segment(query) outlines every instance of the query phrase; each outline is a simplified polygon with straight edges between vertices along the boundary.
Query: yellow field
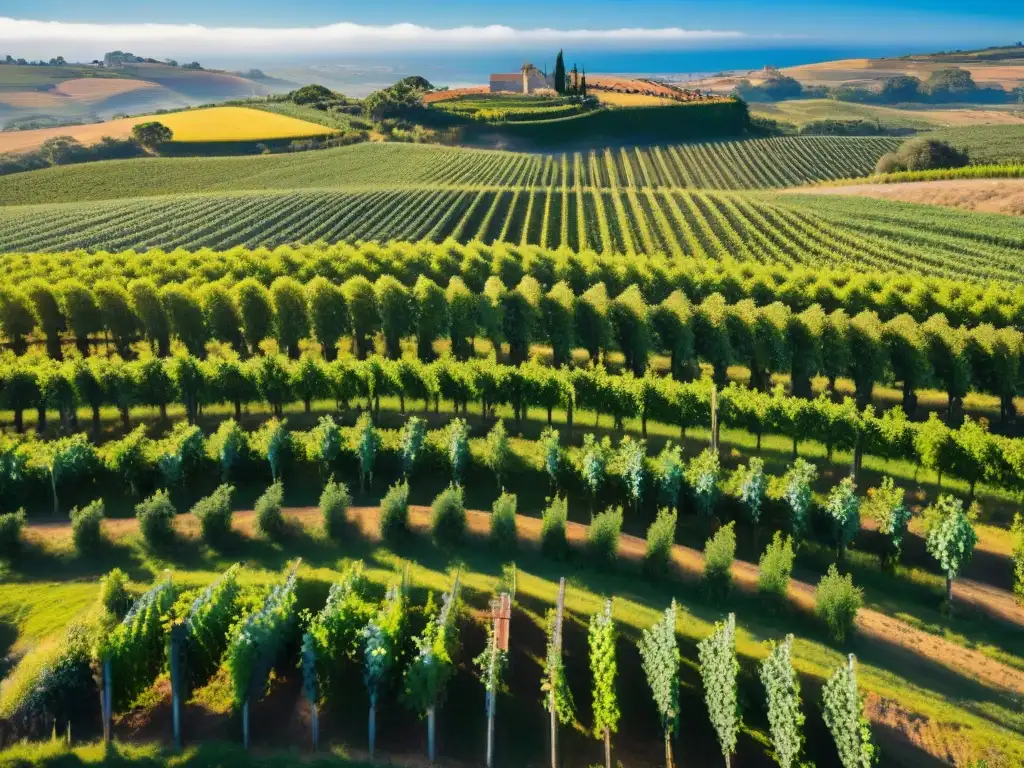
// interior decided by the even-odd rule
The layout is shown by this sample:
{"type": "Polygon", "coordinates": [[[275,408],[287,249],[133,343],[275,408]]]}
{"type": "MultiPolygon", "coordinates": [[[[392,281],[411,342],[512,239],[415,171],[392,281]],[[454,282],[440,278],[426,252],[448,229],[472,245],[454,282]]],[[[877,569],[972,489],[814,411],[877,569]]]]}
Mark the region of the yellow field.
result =
{"type": "Polygon", "coordinates": [[[256,141],[317,136],[335,133],[334,129],[299,119],[244,107],[216,107],[212,108],[113,120],[104,123],[20,131],[0,132],[0,153],[35,151],[45,140],[58,136],[70,136],[86,145],[98,143],[103,137],[127,138],[136,124],[149,121],[159,121],[173,130],[173,141],[180,142],[229,141],[256,141]]]}
{"type": "Polygon", "coordinates": [[[172,130],[174,141],[185,142],[230,141],[255,141],[272,139],[299,138],[330,134],[336,131],[324,126],[283,115],[242,107],[214,107],[216,108],[169,113],[148,118],[161,122],[172,130]]]}
{"type": "Polygon", "coordinates": [[[600,102],[615,106],[663,106],[674,102],[670,99],[642,94],[634,94],[609,91],[593,91],[597,96],[600,102]]]}

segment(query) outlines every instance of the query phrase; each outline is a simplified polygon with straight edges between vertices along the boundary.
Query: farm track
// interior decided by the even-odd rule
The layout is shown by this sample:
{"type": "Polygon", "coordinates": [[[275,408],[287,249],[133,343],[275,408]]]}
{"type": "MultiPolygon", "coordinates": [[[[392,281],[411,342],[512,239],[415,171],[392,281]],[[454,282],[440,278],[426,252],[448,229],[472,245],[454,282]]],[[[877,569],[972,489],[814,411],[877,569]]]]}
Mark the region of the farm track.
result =
{"type": "MultiPolygon", "coordinates": [[[[956,674],[967,677],[983,685],[996,688],[1020,696],[1024,695],[1024,670],[1001,663],[977,651],[916,628],[901,620],[869,608],[861,608],[857,618],[857,627],[862,636],[887,649],[893,647],[926,658],[956,674]]],[[[967,603],[1019,626],[1024,632],[1024,612],[1005,591],[964,580],[954,582],[954,601],[967,603]]],[[[700,580],[705,560],[702,553],[692,548],[677,544],[673,548],[673,560],[680,576],[689,583],[700,580]]],[[[379,507],[351,507],[348,513],[350,521],[358,525],[363,536],[378,537],[379,507]]],[[[815,586],[791,579],[789,590],[790,599],[802,610],[813,613],[815,586]]],[[[754,563],[735,561],[732,570],[734,581],[742,590],[756,591],[758,568],[754,563]]],[[[27,526],[28,537],[70,539],[70,524],[42,522],[27,526]]],[[[643,560],[647,542],[638,537],[622,533],[619,546],[619,556],[635,562],[643,560]]],[[[541,519],[519,515],[517,521],[519,540],[539,547],[541,519]]],[[[107,535],[116,539],[137,532],[137,522],[133,519],[110,519],[103,524],[107,535]]],[[[315,508],[290,508],[285,510],[288,517],[309,529],[319,524],[319,510],[315,508]]],[[[484,539],[489,531],[490,513],[467,510],[469,532],[484,539]]],[[[410,506],[410,525],[423,534],[429,530],[431,509],[424,506],[410,506]]],[[[255,536],[254,512],[244,511],[234,513],[235,528],[255,536]]],[[[578,546],[585,542],[587,528],[582,523],[568,522],[567,535],[570,542],[578,546]]],[[[181,533],[198,536],[198,523],[190,514],[178,515],[176,526],[181,533]]]]}

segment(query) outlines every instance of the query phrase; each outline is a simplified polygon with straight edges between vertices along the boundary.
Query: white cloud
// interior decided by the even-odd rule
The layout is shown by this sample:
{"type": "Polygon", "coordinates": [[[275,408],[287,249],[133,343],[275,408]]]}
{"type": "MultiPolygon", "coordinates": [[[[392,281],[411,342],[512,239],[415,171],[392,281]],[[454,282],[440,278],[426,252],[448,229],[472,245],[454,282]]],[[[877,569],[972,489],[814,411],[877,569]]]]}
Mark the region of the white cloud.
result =
{"type": "Polygon", "coordinates": [[[520,29],[499,25],[438,29],[405,23],[386,26],[372,26],[345,22],[319,27],[265,28],[255,27],[207,27],[199,25],[149,24],[97,24],[24,20],[0,17],[0,46],[16,55],[33,57],[63,54],[97,56],[108,50],[120,49],[154,57],[211,54],[269,53],[362,53],[390,50],[440,51],[530,47],[569,44],[605,47],[640,46],[677,47],[699,43],[733,41],[748,37],[743,32],[722,30],[689,30],[676,27],[660,28],[626,28],[602,30],[579,29],[559,30],[547,28],[520,29]]]}

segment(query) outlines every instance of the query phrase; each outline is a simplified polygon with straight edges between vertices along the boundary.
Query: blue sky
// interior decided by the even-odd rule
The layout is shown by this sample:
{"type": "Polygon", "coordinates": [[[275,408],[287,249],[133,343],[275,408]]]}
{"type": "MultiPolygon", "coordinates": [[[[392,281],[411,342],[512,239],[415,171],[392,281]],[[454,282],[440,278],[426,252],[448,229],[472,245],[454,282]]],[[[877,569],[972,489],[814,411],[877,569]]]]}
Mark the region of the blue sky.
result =
{"type": "Polygon", "coordinates": [[[788,0],[524,0],[497,2],[482,0],[448,0],[440,3],[421,0],[288,0],[176,0],[162,3],[95,0],[4,0],[0,5],[0,54],[10,52],[30,58],[57,55],[91,57],[116,47],[157,56],[258,56],[269,53],[301,52],[422,51],[446,52],[545,49],[560,46],[593,49],[673,50],[827,45],[854,51],[862,47],[869,56],[881,49],[914,51],[1011,43],[1024,38],[1024,0],[819,0],[815,2],[788,0]],[[555,33],[537,33],[540,28],[554,28],[555,33]],[[224,27],[236,28],[234,34],[224,34],[224,27]],[[478,28],[501,25],[484,33],[478,28]],[[289,34],[274,33],[288,27],[289,34]]]}

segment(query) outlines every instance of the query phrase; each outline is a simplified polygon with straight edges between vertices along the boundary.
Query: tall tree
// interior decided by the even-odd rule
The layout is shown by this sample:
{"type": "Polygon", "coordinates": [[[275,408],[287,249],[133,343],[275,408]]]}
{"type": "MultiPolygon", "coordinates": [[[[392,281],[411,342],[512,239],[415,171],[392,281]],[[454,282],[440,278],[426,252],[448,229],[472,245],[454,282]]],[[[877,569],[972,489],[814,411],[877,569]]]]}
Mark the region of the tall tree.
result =
{"type": "Polygon", "coordinates": [[[78,280],[69,279],[61,282],[58,287],[62,311],[73,334],[79,351],[84,356],[88,356],[90,336],[99,332],[102,328],[102,317],[92,291],[78,280]]]}
{"type": "Polygon", "coordinates": [[[421,273],[413,287],[412,298],[414,304],[415,326],[417,341],[417,354],[420,360],[430,362],[436,357],[433,347],[434,341],[448,331],[448,303],[446,293],[432,280],[421,273]]]}
{"type": "Polygon", "coordinates": [[[244,354],[245,350],[241,330],[242,322],[238,308],[228,288],[221,283],[209,283],[200,290],[201,302],[207,327],[213,339],[227,343],[239,354],[244,354]]]}
{"type": "Polygon", "coordinates": [[[308,336],[310,328],[308,308],[305,292],[302,285],[293,278],[284,276],[278,278],[272,283],[270,291],[275,313],[278,342],[282,350],[286,352],[291,359],[298,359],[300,351],[299,346],[300,340],[308,336]]]}
{"type": "Polygon", "coordinates": [[[60,307],[59,299],[52,283],[39,278],[34,278],[25,283],[23,287],[26,296],[31,300],[40,329],[46,337],[47,354],[51,358],[58,361],[63,359],[60,334],[66,329],[66,322],[60,307]]]}
{"type": "Polygon", "coordinates": [[[27,295],[20,290],[3,285],[0,289],[0,328],[10,341],[12,350],[17,356],[25,353],[28,347],[26,338],[37,325],[37,319],[32,303],[27,295]]]}
{"type": "Polygon", "coordinates": [[[374,287],[366,278],[360,275],[351,278],[342,285],[350,316],[350,324],[356,353],[359,359],[365,359],[372,350],[372,337],[380,328],[381,321],[377,297],[374,287]]]}
{"type": "Polygon", "coordinates": [[[805,719],[801,711],[800,684],[791,660],[792,635],[787,635],[782,643],[773,643],[770,653],[760,665],[760,678],[766,693],[771,738],[774,749],[774,757],[780,768],[793,768],[800,765],[799,760],[803,742],[802,729],[805,719]]]}
{"type": "Polygon", "coordinates": [[[554,90],[560,95],[566,93],[566,74],[563,51],[559,50],[556,59],[554,73],[554,90]]]}
{"type": "Polygon", "coordinates": [[[309,305],[310,319],[314,335],[321,346],[325,361],[331,362],[336,359],[338,342],[342,336],[349,331],[349,315],[344,296],[340,288],[322,276],[317,276],[305,285],[309,305]]]}
{"type": "Polygon", "coordinates": [[[609,319],[618,345],[626,360],[626,366],[637,376],[643,376],[651,350],[651,332],[648,307],[638,287],[634,283],[611,302],[609,313],[609,319]]]}
{"type": "Polygon", "coordinates": [[[127,286],[135,311],[141,322],[144,334],[153,348],[153,352],[160,357],[167,357],[170,353],[170,325],[165,306],[161,300],[159,290],[152,280],[147,278],[134,280],[127,286]]]}
{"type": "Polygon", "coordinates": [[[822,702],[823,718],[833,738],[843,768],[868,768],[878,761],[878,753],[871,741],[870,725],[863,712],[863,701],[857,688],[854,656],[850,654],[847,665],[839,667],[822,688],[822,702]]]}
{"type": "Polygon", "coordinates": [[[952,589],[953,581],[962,569],[970,560],[978,540],[973,524],[972,515],[963,509],[963,504],[960,500],[948,495],[943,495],[925,511],[926,545],[927,550],[938,562],[946,578],[946,590],[947,600],[952,601],[952,589]]]}
{"type": "Polygon", "coordinates": [[[141,322],[133,307],[128,293],[120,284],[111,280],[100,280],[95,283],[93,290],[100,312],[103,324],[109,333],[119,355],[125,359],[131,356],[130,346],[139,330],[141,322]]]}
{"type": "Polygon", "coordinates": [[[166,309],[172,330],[193,357],[205,357],[205,344],[208,338],[204,315],[197,296],[190,290],[179,284],[166,284],[161,289],[161,299],[166,309]]]}
{"type": "Polygon", "coordinates": [[[676,623],[677,607],[674,599],[671,605],[664,613],[662,617],[652,628],[643,630],[638,647],[642,660],[642,666],[662,722],[664,737],[666,768],[673,768],[672,737],[677,730],[679,714],[679,674],[681,657],[676,638],[676,623]]]}
{"type": "Polygon", "coordinates": [[[594,719],[593,732],[596,737],[604,740],[605,752],[605,768],[612,768],[611,751],[611,734],[616,732],[620,715],[615,688],[615,680],[617,672],[616,655],[616,635],[614,622],[612,618],[612,601],[607,599],[604,611],[591,615],[588,632],[590,652],[590,665],[593,681],[593,709],[594,719]]]}
{"type": "Polygon", "coordinates": [[[727,768],[730,764],[730,757],[736,751],[737,735],[741,722],[737,697],[737,676],[739,669],[735,648],[735,615],[730,613],[726,621],[716,623],[713,633],[698,644],[700,668],[709,715],[716,732],[727,768]]]}
{"type": "Polygon", "coordinates": [[[234,286],[235,298],[241,318],[243,335],[251,354],[256,354],[262,341],[273,333],[274,325],[274,312],[270,293],[265,286],[253,278],[246,278],[234,286]]]}

